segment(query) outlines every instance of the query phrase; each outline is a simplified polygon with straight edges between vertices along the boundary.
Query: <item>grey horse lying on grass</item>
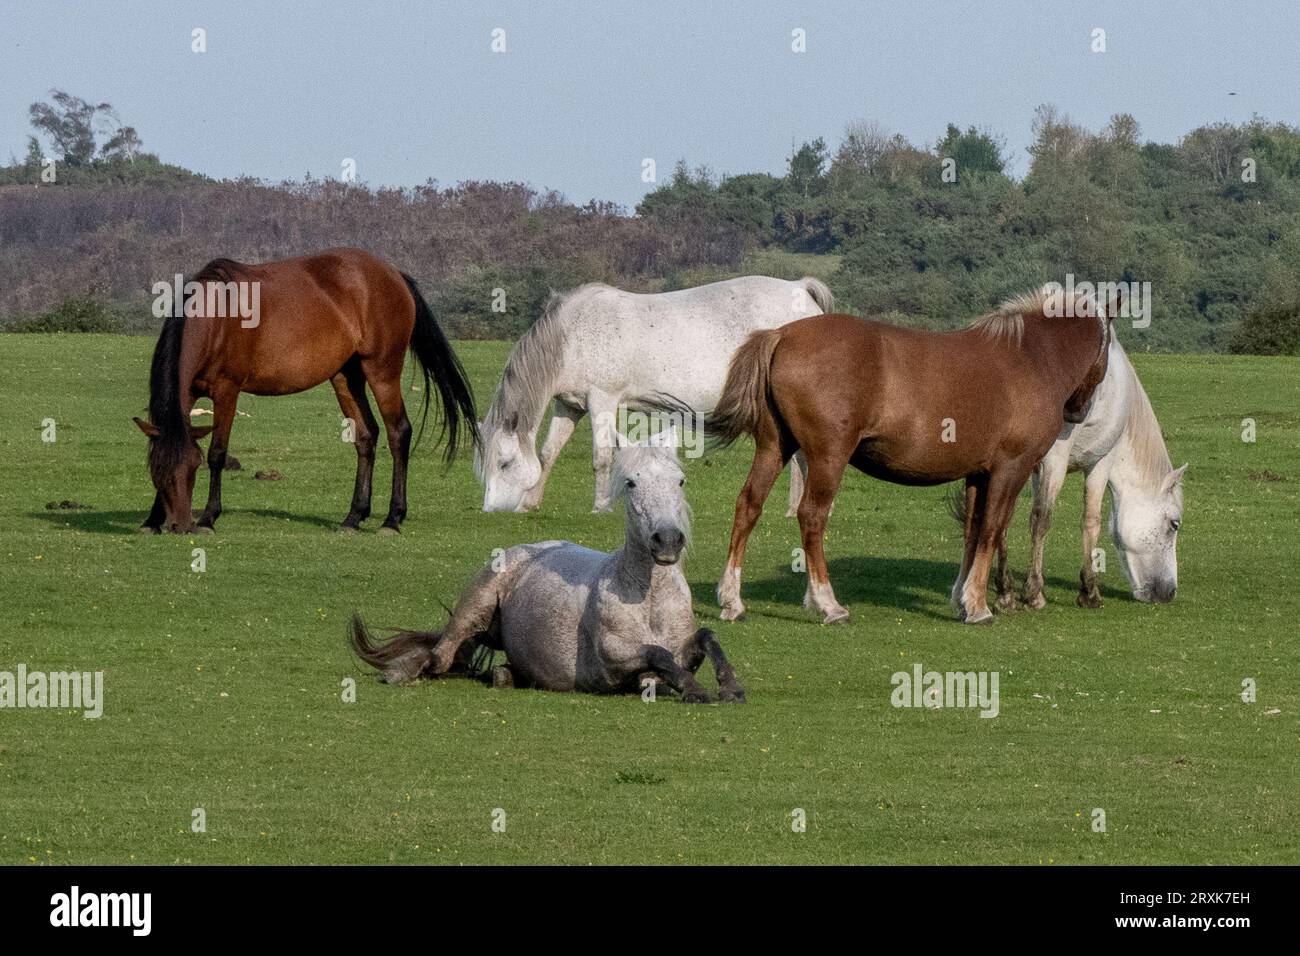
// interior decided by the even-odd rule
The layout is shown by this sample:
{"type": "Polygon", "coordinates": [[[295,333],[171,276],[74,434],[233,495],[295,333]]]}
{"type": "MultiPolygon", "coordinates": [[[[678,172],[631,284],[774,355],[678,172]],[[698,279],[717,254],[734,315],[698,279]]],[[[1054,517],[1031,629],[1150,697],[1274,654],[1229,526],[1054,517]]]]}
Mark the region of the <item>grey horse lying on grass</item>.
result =
{"type": "Polygon", "coordinates": [[[373,642],[359,617],[354,616],[350,631],[351,645],[361,659],[380,670],[389,683],[410,683],[419,679],[472,672],[472,660],[479,646],[506,651],[508,671],[495,671],[494,684],[554,690],[617,694],[638,691],[647,679],[661,681],[691,704],[713,700],[693,676],[707,656],[717,676],[720,702],[743,702],[746,697],[712,630],[695,628],[691,593],[679,563],[686,544],[690,513],[683,493],[684,477],[675,452],[676,436],[671,432],[661,445],[619,447],[615,457],[615,488],[627,511],[627,536],[623,548],[613,553],[598,552],[569,542],[550,541],[513,547],[492,561],[463,592],[442,632],[402,632],[385,644],[373,642]]]}

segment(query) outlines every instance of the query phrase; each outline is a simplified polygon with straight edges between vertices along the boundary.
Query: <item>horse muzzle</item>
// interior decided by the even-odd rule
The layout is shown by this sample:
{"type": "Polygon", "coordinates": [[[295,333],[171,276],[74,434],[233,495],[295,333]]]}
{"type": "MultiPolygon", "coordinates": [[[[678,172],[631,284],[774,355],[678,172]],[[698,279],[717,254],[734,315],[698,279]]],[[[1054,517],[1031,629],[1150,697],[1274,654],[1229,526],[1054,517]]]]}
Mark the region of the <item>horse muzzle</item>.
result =
{"type": "Polygon", "coordinates": [[[658,530],[651,535],[650,548],[652,556],[657,564],[664,565],[671,565],[677,563],[685,546],[685,535],[680,529],[673,528],[658,530]]]}

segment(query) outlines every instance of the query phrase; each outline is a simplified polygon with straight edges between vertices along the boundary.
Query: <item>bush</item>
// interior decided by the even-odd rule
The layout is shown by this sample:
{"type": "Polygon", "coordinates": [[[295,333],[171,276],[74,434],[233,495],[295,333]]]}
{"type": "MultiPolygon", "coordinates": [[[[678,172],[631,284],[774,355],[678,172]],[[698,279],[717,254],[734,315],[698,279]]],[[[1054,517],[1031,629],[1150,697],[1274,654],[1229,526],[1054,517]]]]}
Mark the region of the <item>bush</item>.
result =
{"type": "Polygon", "coordinates": [[[1274,355],[1300,355],[1300,302],[1288,306],[1280,305],[1263,308],[1248,313],[1229,339],[1229,350],[1235,354],[1274,355]]]}
{"type": "Polygon", "coordinates": [[[94,297],[82,297],[68,300],[34,317],[12,319],[5,322],[0,327],[9,332],[34,333],[68,332],[77,333],[116,333],[156,331],[158,324],[146,309],[143,320],[137,312],[94,297]]]}

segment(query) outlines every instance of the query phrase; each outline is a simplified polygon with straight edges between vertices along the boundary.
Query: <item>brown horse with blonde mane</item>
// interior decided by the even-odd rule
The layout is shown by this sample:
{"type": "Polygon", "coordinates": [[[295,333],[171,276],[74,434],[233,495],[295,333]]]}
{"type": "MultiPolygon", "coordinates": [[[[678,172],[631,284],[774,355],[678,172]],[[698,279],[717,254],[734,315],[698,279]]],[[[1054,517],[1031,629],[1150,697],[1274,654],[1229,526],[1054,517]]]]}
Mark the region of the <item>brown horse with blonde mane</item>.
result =
{"type": "Polygon", "coordinates": [[[402,394],[401,376],[408,347],[417,359],[424,380],[422,430],[433,386],[439,391],[447,461],[451,461],[467,428],[475,444],[478,438],[473,397],[465,372],[412,278],[371,255],[356,249],[333,249],[320,254],[260,264],[213,259],[186,285],[181,304],[166,318],[151,363],[149,421],[134,420],[149,439],[148,465],[157,496],[141,531],[187,533],[195,528],[191,504],[196,472],[204,457],[197,440],[212,432],[208,453],[209,495],[197,529],[211,531],[222,510],[221,481],[239,393],[279,396],[303,391],[329,380],[345,417],[351,421],[358,462],[353,499],[341,529],[354,531],[370,512],[372,475],[379,427],[366,396],[367,383],[379,407],[394,463],[390,506],[380,533],[397,534],[407,512],[406,475],[413,434],[402,394]],[[191,428],[189,414],[200,396],[213,400],[213,426],[191,428]],[[241,313],[234,303],[257,306],[241,313]]]}
{"type": "Polygon", "coordinates": [[[827,517],[847,464],[890,483],[925,486],[965,479],[965,554],[951,595],[967,624],[991,621],[986,595],[991,558],[1009,523],[1021,489],[1066,422],[1081,422],[1095,388],[1105,375],[1111,327],[1104,307],[1087,295],[1065,305],[1047,289],[1011,300],[962,331],[940,333],[834,314],[811,317],[751,335],[733,356],[722,395],[705,428],[722,446],[747,433],[757,445],[749,477],[737,501],[727,565],[717,592],[725,620],[743,615],[739,580],[746,544],[776,477],[797,449],[805,453],[810,468],[798,512],[808,576],[805,604],[823,612],[825,624],[845,620],[849,612],[835,600],[822,547],[827,517]]]}

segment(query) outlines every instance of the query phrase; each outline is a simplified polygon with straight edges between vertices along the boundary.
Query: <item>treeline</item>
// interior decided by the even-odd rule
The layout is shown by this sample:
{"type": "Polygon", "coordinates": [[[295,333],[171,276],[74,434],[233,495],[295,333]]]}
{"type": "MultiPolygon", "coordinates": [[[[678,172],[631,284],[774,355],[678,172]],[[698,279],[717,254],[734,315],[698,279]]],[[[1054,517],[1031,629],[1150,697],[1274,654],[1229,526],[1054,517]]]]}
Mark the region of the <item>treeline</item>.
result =
{"type": "Polygon", "coordinates": [[[0,315],[10,328],[23,330],[150,331],[159,326],[148,310],[151,284],[179,273],[191,274],[217,255],[258,262],[346,244],[366,248],[415,276],[432,296],[456,336],[514,338],[538,315],[549,291],[599,279],[648,290],[662,287],[664,277],[695,268],[715,274],[738,268],[742,238],[725,227],[697,229],[683,236],[652,220],[627,216],[610,203],[575,207],[553,193],[540,193],[517,183],[465,183],[451,188],[379,189],[327,180],[269,185],[253,180],[181,184],[146,182],[68,187],[0,186],[0,315]],[[505,313],[492,311],[496,289],[504,290],[505,313]]]}
{"type": "Polygon", "coordinates": [[[1300,129],[1262,120],[1200,127],[1175,144],[1144,143],[1133,117],[1117,116],[1100,132],[1087,131],[1048,107],[1036,114],[1028,173],[1015,179],[1004,144],[987,131],[949,127],[942,139],[925,148],[869,123],[851,125],[833,151],[820,139],[795,149],[783,174],[719,176],[683,163],[629,215],[613,204],[572,205],[561,196],[510,183],[465,183],[449,188],[378,189],[330,180],[273,185],[250,179],[214,182],[143,153],[132,128],[130,148],[102,149],[56,168],[53,184],[39,143],[0,172],[0,327],[35,330],[155,330],[148,308],[151,283],[194,270],[216,255],[257,262],[343,244],[364,247],[417,276],[456,336],[511,338],[535,319],[548,292],[595,279],[645,291],[675,288],[754,270],[793,277],[810,272],[828,280],[846,310],[935,327],[956,326],[1014,293],[1072,273],[1078,281],[1150,281],[1153,295],[1152,325],[1141,331],[1119,326],[1130,348],[1163,351],[1233,351],[1300,354],[1300,129]],[[493,312],[497,289],[505,290],[506,313],[493,312]]]}
{"type": "Polygon", "coordinates": [[[720,221],[741,232],[747,245],[840,256],[831,280],[839,300],[857,312],[881,313],[942,328],[992,307],[1009,293],[1073,273],[1078,281],[1150,281],[1154,304],[1150,329],[1124,333],[1130,347],[1166,351],[1224,351],[1300,353],[1300,129],[1259,119],[1243,124],[1220,123],[1196,129],[1176,144],[1143,143],[1134,118],[1118,115],[1100,132],[1090,132],[1046,106],[1036,113],[1028,174],[1018,181],[1008,176],[1005,146],[987,132],[950,126],[936,146],[922,149],[872,124],[851,125],[833,155],[820,139],[797,150],[784,176],[753,174],[721,178],[679,164],[672,181],[648,195],[637,209],[641,216],[686,230],[720,221]]]}

